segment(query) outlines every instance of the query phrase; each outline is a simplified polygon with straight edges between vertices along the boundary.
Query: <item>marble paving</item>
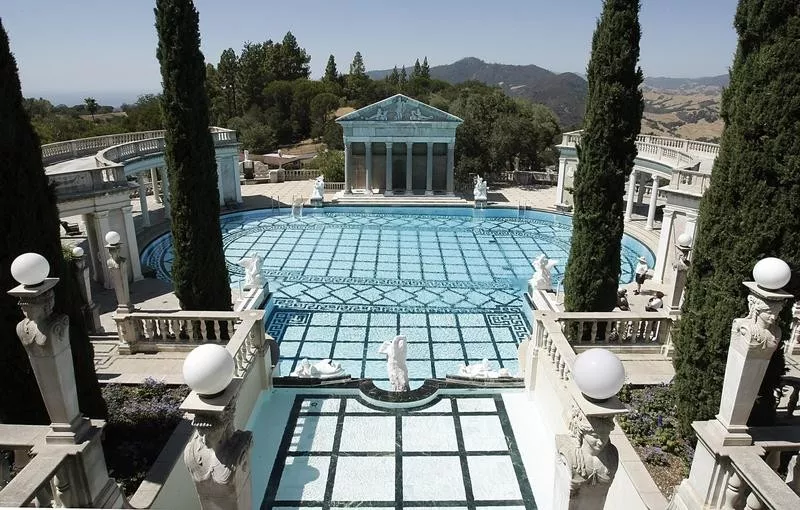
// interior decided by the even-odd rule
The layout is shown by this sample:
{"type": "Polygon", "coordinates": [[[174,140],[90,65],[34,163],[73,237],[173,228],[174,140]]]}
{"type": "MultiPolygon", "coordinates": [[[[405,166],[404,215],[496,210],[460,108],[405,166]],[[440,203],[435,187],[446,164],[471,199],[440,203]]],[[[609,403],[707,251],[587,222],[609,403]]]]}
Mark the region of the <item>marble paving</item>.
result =
{"type": "Polygon", "coordinates": [[[301,394],[296,396],[267,484],[261,509],[316,508],[383,508],[536,509],[534,497],[503,400],[500,395],[458,396],[441,397],[424,407],[411,410],[378,410],[351,396],[301,394]]]}

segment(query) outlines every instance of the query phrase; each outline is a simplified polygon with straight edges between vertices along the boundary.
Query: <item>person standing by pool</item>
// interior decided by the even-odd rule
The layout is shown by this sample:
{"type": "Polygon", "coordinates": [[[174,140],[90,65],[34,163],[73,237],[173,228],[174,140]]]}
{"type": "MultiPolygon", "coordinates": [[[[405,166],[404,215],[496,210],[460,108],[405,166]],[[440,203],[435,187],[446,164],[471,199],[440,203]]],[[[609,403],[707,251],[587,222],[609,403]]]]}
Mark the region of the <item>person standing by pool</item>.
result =
{"type": "Polygon", "coordinates": [[[646,258],[641,255],[638,259],[638,263],[635,269],[635,281],[637,285],[637,288],[634,292],[635,295],[639,295],[641,291],[641,287],[646,279],[647,273],[649,269],[646,258]]]}

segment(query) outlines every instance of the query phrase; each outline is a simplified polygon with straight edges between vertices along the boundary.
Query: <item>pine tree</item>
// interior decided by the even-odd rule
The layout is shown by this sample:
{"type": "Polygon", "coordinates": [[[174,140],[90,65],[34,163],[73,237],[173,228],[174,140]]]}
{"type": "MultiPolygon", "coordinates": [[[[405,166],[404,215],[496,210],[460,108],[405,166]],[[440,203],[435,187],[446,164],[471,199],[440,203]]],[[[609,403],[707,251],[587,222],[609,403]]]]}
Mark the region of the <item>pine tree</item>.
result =
{"type": "Polygon", "coordinates": [[[223,94],[225,99],[227,120],[239,114],[239,106],[237,103],[237,86],[238,64],[238,59],[235,52],[231,47],[222,52],[217,68],[220,85],[223,89],[223,94]]]}
{"type": "MultiPolygon", "coordinates": [[[[721,115],[725,122],[719,154],[715,162],[710,186],[700,205],[695,245],[679,328],[674,336],[676,373],[674,385],[677,402],[677,412],[683,433],[691,433],[691,421],[709,419],[718,411],[732,320],[747,314],[747,291],[741,282],[752,279],[752,267],[759,259],[769,256],[782,257],[796,272],[800,267],[800,140],[797,135],[797,120],[800,116],[800,62],[796,59],[800,49],[800,5],[794,0],[740,0],[734,22],[739,38],[728,87],[723,93],[721,115]]],[[[774,420],[774,391],[784,370],[783,350],[780,346],[774,354],[761,388],[761,394],[751,415],[751,424],[763,425],[774,420]]],[[[783,337],[788,335],[788,321],[784,320],[783,337]]]]}
{"type": "Polygon", "coordinates": [[[402,66],[400,73],[400,77],[399,82],[401,88],[405,87],[408,81],[408,78],[405,66],[402,66]]]}
{"type": "Polygon", "coordinates": [[[37,252],[50,262],[50,276],[62,278],[55,288],[55,313],[67,313],[70,320],[70,340],[80,409],[85,415],[95,418],[105,418],[106,410],[93,364],[93,351],[80,310],[81,300],[76,280],[62,254],[58,211],[56,201],[43,167],[40,143],[24,107],[16,61],[11,53],[8,38],[0,19],[0,126],[0,201],[3,219],[0,223],[0,353],[0,371],[4,378],[0,391],[0,423],[45,424],[50,422],[25,350],[16,333],[16,325],[23,317],[16,299],[5,292],[17,285],[10,273],[11,261],[24,252],[37,252]]]}
{"type": "Polygon", "coordinates": [[[419,61],[419,59],[416,59],[413,70],[412,71],[410,77],[411,80],[413,80],[421,77],[422,70],[421,69],[421,65],[419,61]]]}
{"type": "Polygon", "coordinates": [[[361,53],[357,51],[352,62],[350,66],[350,70],[349,74],[352,76],[361,76],[365,74],[365,67],[361,53]]]}
{"type": "Polygon", "coordinates": [[[620,275],[621,241],[624,227],[623,200],[626,180],[632,170],[636,151],[635,141],[640,129],[643,101],[639,87],[642,81],[642,71],[637,65],[639,55],[640,25],[638,20],[639,0],[606,0],[593,37],[591,58],[587,69],[588,93],[583,135],[578,149],[579,163],[575,178],[573,227],[571,248],[565,274],[565,306],[568,311],[596,312],[614,310],[620,275]]]}
{"type": "Polygon", "coordinates": [[[201,52],[197,12],[191,0],[157,0],[155,10],[157,31],[159,39],[157,54],[160,64],[164,90],[162,98],[166,132],[165,159],[169,175],[174,257],[172,276],[175,292],[183,308],[189,310],[229,310],[232,305],[227,270],[224,258],[219,218],[220,213],[216,163],[213,141],[208,129],[209,121],[207,98],[205,92],[205,63],[201,52]]]}
{"type": "Polygon", "coordinates": [[[400,77],[399,72],[397,66],[394,66],[394,67],[391,73],[386,77],[386,81],[390,84],[394,86],[395,86],[399,85],[400,77]]]}
{"type": "Polygon", "coordinates": [[[331,54],[329,57],[326,67],[324,76],[322,81],[333,83],[337,82],[339,78],[334,56],[331,54]]]}
{"type": "Polygon", "coordinates": [[[430,79],[430,68],[427,59],[426,55],[421,66],[421,72],[420,74],[421,78],[428,80],[430,79]]]}
{"type": "Polygon", "coordinates": [[[307,79],[310,75],[310,67],[309,65],[311,58],[303,48],[300,48],[294,35],[289,31],[285,36],[281,43],[275,45],[273,49],[273,56],[271,64],[273,74],[276,80],[282,80],[291,81],[297,79],[307,79]]]}

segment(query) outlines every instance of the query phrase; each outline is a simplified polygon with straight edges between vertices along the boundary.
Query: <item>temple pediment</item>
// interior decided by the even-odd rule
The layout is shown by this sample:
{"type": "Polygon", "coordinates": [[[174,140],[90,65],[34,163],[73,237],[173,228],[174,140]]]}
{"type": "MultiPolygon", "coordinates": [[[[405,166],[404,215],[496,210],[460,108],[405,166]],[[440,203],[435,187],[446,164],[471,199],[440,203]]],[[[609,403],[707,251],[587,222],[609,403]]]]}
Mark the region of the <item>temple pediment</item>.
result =
{"type": "Polygon", "coordinates": [[[336,122],[365,121],[399,121],[422,122],[447,122],[460,123],[464,121],[455,116],[426,104],[401,94],[393,96],[337,118],[336,122]]]}

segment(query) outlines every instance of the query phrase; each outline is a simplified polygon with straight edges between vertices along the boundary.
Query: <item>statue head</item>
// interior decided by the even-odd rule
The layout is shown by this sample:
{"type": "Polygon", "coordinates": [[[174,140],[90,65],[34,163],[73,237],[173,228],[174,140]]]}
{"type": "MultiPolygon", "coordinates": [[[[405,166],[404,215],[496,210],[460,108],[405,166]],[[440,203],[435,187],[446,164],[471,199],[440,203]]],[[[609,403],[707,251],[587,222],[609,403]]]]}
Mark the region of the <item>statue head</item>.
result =
{"type": "Polygon", "coordinates": [[[783,304],[782,301],[766,301],[752,294],[748,295],[748,303],[749,311],[748,318],[752,320],[758,325],[766,329],[772,328],[775,324],[783,304]]]}
{"type": "Polygon", "coordinates": [[[578,408],[573,408],[572,415],[569,428],[572,435],[576,441],[579,448],[594,456],[598,456],[610,442],[610,434],[614,427],[613,419],[606,417],[586,417],[578,408]]]}

